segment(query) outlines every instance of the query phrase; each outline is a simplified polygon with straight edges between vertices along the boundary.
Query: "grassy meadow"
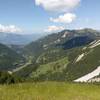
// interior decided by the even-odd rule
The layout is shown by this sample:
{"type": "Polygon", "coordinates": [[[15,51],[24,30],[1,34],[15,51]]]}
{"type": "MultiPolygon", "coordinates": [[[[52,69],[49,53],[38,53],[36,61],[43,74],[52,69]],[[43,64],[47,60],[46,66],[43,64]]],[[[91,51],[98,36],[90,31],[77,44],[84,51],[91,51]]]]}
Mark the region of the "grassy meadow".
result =
{"type": "Polygon", "coordinates": [[[59,72],[57,73],[62,72],[63,72],[64,69],[66,69],[67,65],[69,62],[68,63],[68,58],[66,57],[61,59],[47,64],[41,65],[39,67],[35,72],[33,72],[31,76],[39,77],[40,75],[47,74],[47,72],[54,73],[59,72]]]}
{"type": "Polygon", "coordinates": [[[7,85],[0,85],[0,100],[100,100],[100,85],[88,84],[79,84],[71,83],[55,82],[43,82],[39,83],[25,83],[21,84],[7,85]]]}

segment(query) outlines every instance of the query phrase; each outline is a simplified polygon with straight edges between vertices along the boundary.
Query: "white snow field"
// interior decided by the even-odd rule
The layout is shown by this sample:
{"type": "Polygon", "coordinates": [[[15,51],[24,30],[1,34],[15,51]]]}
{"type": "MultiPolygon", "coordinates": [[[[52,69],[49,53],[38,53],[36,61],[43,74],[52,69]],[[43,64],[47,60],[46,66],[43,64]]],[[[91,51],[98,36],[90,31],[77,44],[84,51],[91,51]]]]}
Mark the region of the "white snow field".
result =
{"type": "Polygon", "coordinates": [[[91,48],[92,48],[96,47],[100,45],[100,40],[96,41],[94,41],[90,47],[91,48]]]}
{"type": "Polygon", "coordinates": [[[81,77],[81,78],[74,80],[74,82],[87,82],[93,78],[99,75],[100,73],[100,66],[92,72],[86,75],[81,77]]]}
{"type": "Polygon", "coordinates": [[[84,53],[80,55],[79,55],[77,59],[76,58],[76,62],[78,62],[83,58],[85,54],[84,53]]]}

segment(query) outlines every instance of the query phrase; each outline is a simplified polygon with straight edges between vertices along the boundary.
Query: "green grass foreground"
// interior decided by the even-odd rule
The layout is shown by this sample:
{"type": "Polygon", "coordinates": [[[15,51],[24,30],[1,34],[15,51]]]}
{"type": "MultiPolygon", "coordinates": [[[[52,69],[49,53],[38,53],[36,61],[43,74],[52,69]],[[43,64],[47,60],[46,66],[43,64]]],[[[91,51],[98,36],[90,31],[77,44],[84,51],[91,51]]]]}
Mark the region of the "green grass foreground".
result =
{"type": "Polygon", "coordinates": [[[54,82],[44,82],[42,83],[27,83],[11,85],[0,85],[0,100],[100,100],[100,85],[86,84],[78,84],[70,83],[54,82]]]}

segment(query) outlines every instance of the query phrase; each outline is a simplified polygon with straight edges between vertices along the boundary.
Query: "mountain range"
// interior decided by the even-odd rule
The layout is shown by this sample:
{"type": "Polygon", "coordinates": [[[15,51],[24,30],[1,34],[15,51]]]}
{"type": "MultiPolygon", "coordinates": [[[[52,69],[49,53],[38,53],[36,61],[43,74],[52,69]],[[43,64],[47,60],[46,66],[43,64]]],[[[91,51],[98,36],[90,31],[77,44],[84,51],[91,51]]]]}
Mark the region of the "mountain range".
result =
{"type": "MultiPolygon", "coordinates": [[[[97,69],[99,69],[98,68],[100,64],[99,58],[100,59],[99,54],[98,56],[100,49],[100,32],[95,30],[86,28],[87,29],[75,30],[64,30],[60,32],[51,34],[43,37],[24,46],[19,49],[19,53],[15,45],[11,47],[10,47],[6,47],[7,53],[8,49],[9,48],[10,51],[9,52],[14,52],[15,56],[13,56],[16,60],[19,59],[20,62],[21,60],[21,63],[17,63],[18,65],[14,67],[9,66],[9,67],[6,68],[12,69],[10,71],[15,74],[21,77],[27,78],[34,81],[47,81],[45,80],[54,81],[74,81],[79,79],[80,80],[82,76],[82,79],[84,79],[84,75],[86,78],[90,72],[91,73],[97,69]],[[20,60],[18,57],[20,56],[20,60]]],[[[96,77],[99,77],[99,75],[93,74],[92,75],[92,79],[96,77]]],[[[4,49],[2,52],[0,52],[2,56],[4,49]]],[[[89,81],[91,80],[89,77],[87,81],[89,81]]],[[[0,65],[1,69],[2,68],[4,67],[0,65]]],[[[1,60],[3,58],[0,58],[0,62],[1,60]]],[[[3,56],[5,57],[4,59],[8,57],[3,56]]],[[[9,56],[13,55],[9,53],[11,55],[9,56]]],[[[82,80],[85,81],[87,80],[82,80]]]]}

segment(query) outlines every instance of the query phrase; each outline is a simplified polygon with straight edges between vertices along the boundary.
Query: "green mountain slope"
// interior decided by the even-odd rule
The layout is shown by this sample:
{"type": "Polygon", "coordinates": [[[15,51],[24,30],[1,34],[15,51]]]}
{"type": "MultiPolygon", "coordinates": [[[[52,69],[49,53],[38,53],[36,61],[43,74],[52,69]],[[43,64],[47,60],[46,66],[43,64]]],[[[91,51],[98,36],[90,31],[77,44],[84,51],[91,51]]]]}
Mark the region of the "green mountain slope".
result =
{"type": "MultiPolygon", "coordinates": [[[[69,80],[74,80],[83,76],[91,72],[97,68],[99,65],[100,67],[100,58],[99,54],[100,50],[100,47],[99,42],[97,46],[93,47],[92,47],[96,42],[94,44],[90,45],[87,46],[81,49],[79,53],[78,52],[77,50],[76,52],[79,54],[75,55],[74,55],[73,59],[72,57],[70,63],[67,67],[66,72],[68,73],[67,78],[69,80]],[[82,54],[83,56],[84,57],[81,56],[82,54]],[[80,60],[79,58],[80,56],[80,60]]],[[[68,55],[71,56],[76,53],[74,52],[75,53],[68,55]]]]}
{"type": "Polygon", "coordinates": [[[35,56],[34,55],[36,56],[39,55],[43,52],[56,47],[58,44],[62,44],[75,37],[82,36],[88,36],[92,38],[97,38],[95,37],[100,36],[99,32],[95,30],[89,29],[85,29],[81,30],[65,30],[61,32],[52,34],[49,35],[36,41],[29,44],[30,45],[25,46],[24,51],[25,54],[31,55],[35,56]]]}
{"type": "MultiPolygon", "coordinates": [[[[30,69],[27,70],[31,70],[30,72],[32,72],[30,75],[31,78],[35,80],[41,81],[42,80],[47,80],[66,81],[72,81],[82,76],[87,74],[97,68],[98,65],[99,67],[99,55],[98,57],[99,51],[99,46],[91,48],[90,46],[94,45],[98,40],[99,42],[100,34],[98,31],[90,29],[84,29],[82,30],[65,30],[61,32],[54,34],[49,35],[36,41],[31,43],[24,48],[24,52],[23,52],[26,57],[31,56],[32,60],[34,63],[30,65],[30,69]],[[38,66],[32,71],[31,69],[35,66],[33,65],[35,64],[38,66]],[[94,44],[90,44],[90,43],[95,40],[94,44]],[[59,68],[61,69],[61,72],[59,72],[59,68]],[[56,66],[57,68],[55,72],[55,70],[56,66]],[[65,68],[64,66],[65,64],[66,66],[65,68]],[[58,65],[59,67],[57,67],[58,65]],[[64,67],[64,69],[62,68],[64,67]],[[80,60],[81,59],[83,60],[80,60]]],[[[24,69],[25,70],[28,68],[24,69]]]]}
{"type": "Polygon", "coordinates": [[[24,59],[23,58],[23,57],[18,54],[17,53],[6,46],[2,44],[0,44],[0,70],[10,70],[15,68],[20,64],[22,63],[24,59]]]}
{"type": "Polygon", "coordinates": [[[100,48],[100,33],[97,31],[90,29],[84,29],[82,30],[65,30],[61,32],[49,35],[36,41],[31,43],[23,48],[24,47],[10,46],[8,47],[2,44],[0,44],[0,71],[12,71],[14,75],[16,75],[20,77],[25,78],[25,80],[28,80],[29,79],[33,81],[47,81],[45,80],[52,81],[72,81],[77,79],[95,70],[100,64],[100,58],[99,54],[100,48]]]}
{"type": "MultiPolygon", "coordinates": [[[[98,40],[93,43],[94,44],[89,44],[89,45],[76,48],[70,49],[66,51],[64,51],[62,55],[63,55],[63,57],[59,58],[59,60],[57,60],[56,57],[54,61],[52,60],[51,62],[51,59],[49,64],[49,61],[44,63],[43,60],[40,64],[37,69],[32,72],[32,74],[30,74],[31,78],[38,81],[44,80],[63,81],[72,81],[85,75],[91,72],[97,68],[99,65],[100,67],[100,56],[98,55],[100,51],[100,42],[98,42],[98,45],[96,44],[98,40]],[[96,47],[93,47],[94,46],[96,47]],[[64,56],[65,55],[65,58],[64,56]]],[[[52,59],[52,56],[47,54],[48,56],[43,55],[39,58],[43,59],[45,56],[45,60],[47,57],[47,59],[51,57],[52,59]]],[[[55,57],[54,55],[53,57],[55,57]]]]}
{"type": "Polygon", "coordinates": [[[36,69],[38,70],[33,71],[31,75],[30,76],[33,80],[37,81],[50,80],[60,81],[64,80],[65,77],[64,74],[63,75],[65,69],[66,69],[69,62],[68,63],[68,58],[66,57],[64,58],[63,58],[59,60],[46,64],[41,65],[36,69]]]}

